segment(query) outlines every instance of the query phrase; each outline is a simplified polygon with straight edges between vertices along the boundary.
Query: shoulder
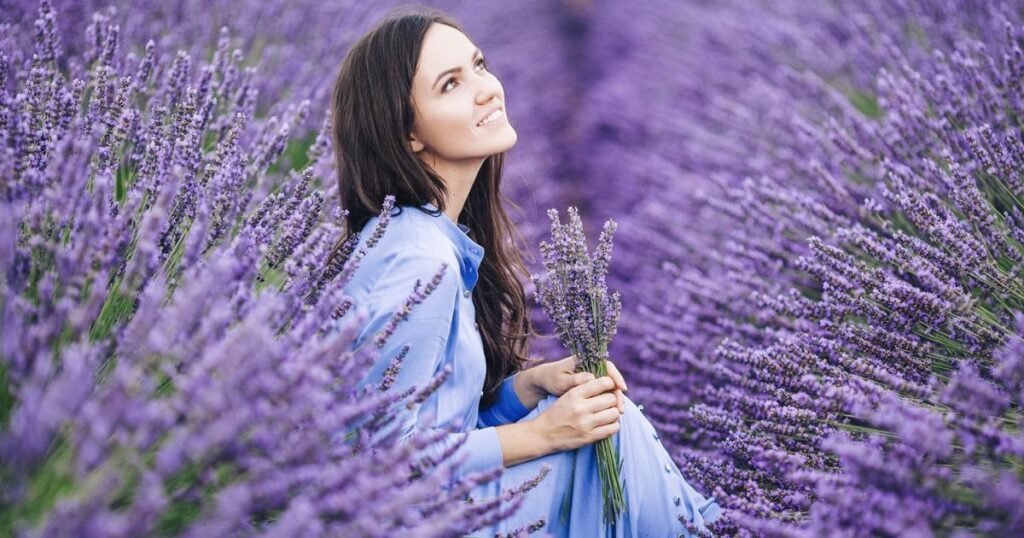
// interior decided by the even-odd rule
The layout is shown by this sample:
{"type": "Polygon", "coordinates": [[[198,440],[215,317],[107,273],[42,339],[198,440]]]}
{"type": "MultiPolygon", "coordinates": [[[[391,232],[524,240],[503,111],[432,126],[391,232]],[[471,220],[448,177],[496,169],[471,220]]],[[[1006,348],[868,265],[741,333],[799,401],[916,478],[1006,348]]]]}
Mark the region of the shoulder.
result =
{"type": "Polygon", "coordinates": [[[400,250],[388,251],[381,256],[381,261],[368,267],[360,267],[356,272],[372,269],[372,273],[367,272],[369,286],[360,288],[353,299],[365,309],[373,319],[390,319],[392,315],[404,312],[403,319],[420,321],[432,321],[429,325],[440,336],[447,336],[447,327],[458,309],[458,302],[461,287],[458,266],[447,261],[419,247],[409,247],[400,250]]]}
{"type": "MultiPolygon", "coordinates": [[[[403,207],[401,213],[395,210],[382,237],[376,245],[367,250],[349,284],[351,295],[373,295],[376,300],[394,301],[403,293],[402,300],[413,292],[415,282],[420,280],[421,289],[432,281],[436,287],[430,298],[450,297],[453,303],[459,292],[459,264],[458,259],[446,236],[428,219],[435,218],[412,207],[403,207]],[[443,275],[435,279],[443,266],[443,275]]],[[[367,240],[379,222],[379,216],[371,218],[361,232],[356,252],[364,248],[367,240]]]]}
{"type": "MultiPolygon", "coordinates": [[[[424,261],[442,262],[458,267],[458,258],[447,237],[431,219],[439,218],[430,215],[414,207],[405,206],[394,210],[383,235],[378,243],[367,251],[364,261],[381,268],[392,264],[397,260],[420,259],[424,261]]],[[[358,248],[362,248],[379,222],[379,216],[373,216],[360,233],[360,244],[358,248]]]]}

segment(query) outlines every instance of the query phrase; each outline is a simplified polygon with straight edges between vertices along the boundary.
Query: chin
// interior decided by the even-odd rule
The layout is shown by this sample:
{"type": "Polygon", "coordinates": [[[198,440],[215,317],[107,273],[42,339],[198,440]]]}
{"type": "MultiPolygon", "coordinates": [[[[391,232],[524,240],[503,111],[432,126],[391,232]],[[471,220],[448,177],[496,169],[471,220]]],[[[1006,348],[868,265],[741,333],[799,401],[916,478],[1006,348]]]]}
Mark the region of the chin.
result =
{"type": "Polygon", "coordinates": [[[475,157],[481,157],[485,158],[508,150],[516,144],[517,139],[514,135],[509,137],[504,137],[500,140],[497,140],[487,144],[482,144],[478,145],[471,155],[475,157]]]}
{"type": "Polygon", "coordinates": [[[479,138],[471,142],[472,145],[469,153],[463,154],[456,159],[453,155],[453,160],[459,160],[467,158],[485,158],[508,150],[514,146],[517,142],[518,136],[514,129],[510,128],[505,131],[486,138],[479,138]]]}
{"type": "Polygon", "coordinates": [[[515,130],[510,127],[508,128],[509,134],[502,137],[503,141],[501,145],[501,149],[498,149],[495,153],[506,151],[512,148],[517,142],[518,136],[515,130]]]}

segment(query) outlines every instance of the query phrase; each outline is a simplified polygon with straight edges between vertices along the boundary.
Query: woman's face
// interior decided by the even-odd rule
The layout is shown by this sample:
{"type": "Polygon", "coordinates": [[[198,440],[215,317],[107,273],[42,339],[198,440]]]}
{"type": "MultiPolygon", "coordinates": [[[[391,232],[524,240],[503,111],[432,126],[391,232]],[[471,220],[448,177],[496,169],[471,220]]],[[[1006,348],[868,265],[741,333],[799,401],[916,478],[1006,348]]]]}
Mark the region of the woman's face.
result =
{"type": "Polygon", "coordinates": [[[481,52],[463,33],[447,25],[434,23],[425,35],[412,85],[412,97],[415,113],[414,125],[410,137],[413,151],[428,162],[447,161],[454,163],[466,161],[478,161],[511,148],[517,142],[517,134],[506,118],[504,90],[498,79],[489,72],[481,52]],[[495,110],[499,111],[488,122],[481,124],[495,110]]]}

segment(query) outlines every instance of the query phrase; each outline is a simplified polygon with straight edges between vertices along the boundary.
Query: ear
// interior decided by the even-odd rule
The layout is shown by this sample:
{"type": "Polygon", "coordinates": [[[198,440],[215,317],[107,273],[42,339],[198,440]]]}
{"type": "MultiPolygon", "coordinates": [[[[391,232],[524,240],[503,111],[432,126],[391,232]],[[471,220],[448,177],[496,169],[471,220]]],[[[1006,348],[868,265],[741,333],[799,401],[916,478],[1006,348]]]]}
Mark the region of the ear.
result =
{"type": "Polygon", "coordinates": [[[415,134],[410,133],[408,138],[409,140],[410,147],[413,153],[418,153],[422,151],[425,147],[423,143],[419,141],[415,134]]]}

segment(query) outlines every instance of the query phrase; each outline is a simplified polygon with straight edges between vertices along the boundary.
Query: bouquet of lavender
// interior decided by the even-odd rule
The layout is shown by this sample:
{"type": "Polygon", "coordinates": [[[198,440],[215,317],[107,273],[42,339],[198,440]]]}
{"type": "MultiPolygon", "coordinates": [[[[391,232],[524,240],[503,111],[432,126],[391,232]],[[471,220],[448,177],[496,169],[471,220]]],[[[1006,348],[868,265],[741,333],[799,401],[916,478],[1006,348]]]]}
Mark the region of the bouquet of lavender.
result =
{"type": "MultiPolygon", "coordinates": [[[[604,224],[593,259],[589,253],[582,223],[575,207],[568,207],[569,220],[568,227],[561,224],[557,210],[549,209],[548,215],[552,222],[552,244],[541,241],[540,246],[547,277],[543,283],[539,275],[531,276],[541,306],[555,325],[562,343],[576,358],[576,372],[589,372],[598,377],[607,375],[606,364],[609,343],[615,333],[621,309],[619,292],[609,295],[605,282],[612,246],[612,237],[617,226],[612,219],[604,224]]],[[[620,514],[627,509],[624,493],[624,486],[620,478],[621,461],[613,440],[609,437],[596,442],[597,458],[604,502],[604,519],[607,524],[614,524],[620,514]]]]}

